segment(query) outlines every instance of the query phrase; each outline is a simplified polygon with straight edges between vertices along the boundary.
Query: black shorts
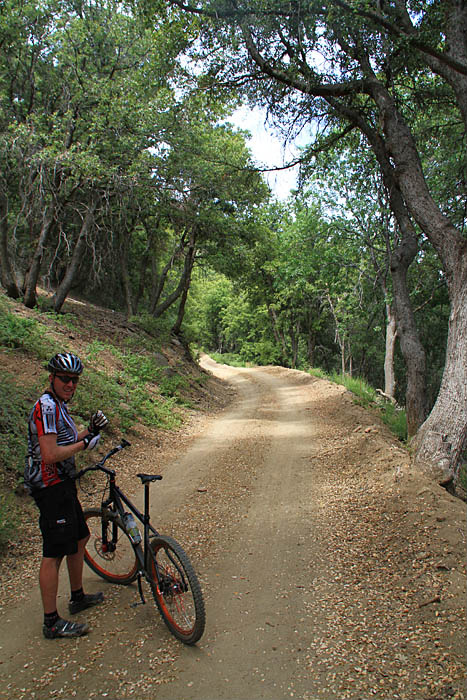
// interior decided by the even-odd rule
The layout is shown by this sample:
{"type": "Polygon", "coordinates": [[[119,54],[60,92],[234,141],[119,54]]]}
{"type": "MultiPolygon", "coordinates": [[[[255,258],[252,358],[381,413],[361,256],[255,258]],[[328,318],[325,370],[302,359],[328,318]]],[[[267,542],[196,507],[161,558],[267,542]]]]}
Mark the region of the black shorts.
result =
{"type": "Polygon", "coordinates": [[[45,487],[33,495],[40,511],[39,523],[43,538],[43,557],[57,558],[76,553],[78,549],[78,541],[89,535],[89,530],[84,517],[82,508],[77,496],[76,487],[73,481],[65,481],[52,486],[45,487]]]}

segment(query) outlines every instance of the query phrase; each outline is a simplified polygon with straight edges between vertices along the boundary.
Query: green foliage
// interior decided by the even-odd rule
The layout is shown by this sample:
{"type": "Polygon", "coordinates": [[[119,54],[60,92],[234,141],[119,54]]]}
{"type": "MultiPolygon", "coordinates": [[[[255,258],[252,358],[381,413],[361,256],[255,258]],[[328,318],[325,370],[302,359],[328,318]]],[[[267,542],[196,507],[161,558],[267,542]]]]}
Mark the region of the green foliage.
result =
{"type": "Polygon", "coordinates": [[[221,364],[225,364],[234,367],[244,367],[249,365],[237,355],[233,353],[222,353],[211,352],[210,355],[215,361],[221,364]]]}
{"type": "MultiPolygon", "coordinates": [[[[171,317],[164,316],[157,318],[147,312],[143,311],[138,314],[138,315],[130,317],[130,321],[154,338],[158,339],[159,343],[169,340],[172,321],[171,317]]],[[[141,338],[137,338],[137,342],[141,343],[141,338]]]]}
{"type": "Polygon", "coordinates": [[[327,373],[320,368],[310,368],[308,371],[310,375],[336,383],[345,386],[347,390],[353,394],[355,398],[355,402],[367,409],[376,411],[380,419],[388,426],[392,433],[396,435],[401,442],[407,442],[407,423],[405,410],[404,410],[388,401],[381,399],[378,394],[364,379],[347,375],[343,375],[336,372],[327,373]]]}
{"type": "Polygon", "coordinates": [[[33,319],[25,318],[7,311],[0,310],[0,346],[10,349],[21,349],[35,354],[44,359],[48,359],[54,351],[52,341],[48,339],[47,333],[44,333],[44,327],[40,323],[33,319]]]}
{"type": "Polygon", "coordinates": [[[407,440],[407,426],[406,411],[397,406],[395,406],[389,402],[385,402],[381,408],[381,419],[399,439],[400,441],[405,443],[407,440]]]}
{"type": "Polygon", "coordinates": [[[360,378],[348,375],[339,374],[335,372],[331,372],[329,376],[330,381],[345,386],[347,390],[354,394],[357,398],[357,402],[365,408],[375,403],[376,401],[377,394],[375,390],[367,384],[367,382],[360,378]]]}
{"type": "Polygon", "coordinates": [[[88,345],[85,357],[95,362],[101,353],[110,352],[122,368],[114,375],[101,370],[87,368],[79,387],[75,400],[75,408],[84,423],[97,406],[105,407],[105,413],[113,423],[119,425],[122,429],[127,430],[139,422],[146,425],[170,429],[180,424],[181,417],[176,410],[176,404],[186,404],[182,397],[182,390],[187,387],[187,380],[169,369],[160,366],[153,354],[120,349],[115,346],[99,341],[94,341],[88,345]]]}
{"type": "Polygon", "coordinates": [[[39,391],[39,387],[31,387],[27,388],[18,384],[15,380],[15,375],[2,371],[0,375],[0,433],[2,437],[0,444],[0,471],[4,474],[10,474],[14,482],[23,471],[24,467],[24,459],[27,452],[26,422],[31,408],[31,395],[34,395],[34,390],[39,391]]]}
{"type": "Polygon", "coordinates": [[[7,542],[11,535],[13,536],[17,527],[18,515],[18,508],[12,495],[12,494],[0,492],[0,550],[7,542]]]}
{"type": "Polygon", "coordinates": [[[322,368],[318,367],[313,367],[308,370],[308,373],[311,375],[321,379],[329,379],[329,376],[322,368]]]}

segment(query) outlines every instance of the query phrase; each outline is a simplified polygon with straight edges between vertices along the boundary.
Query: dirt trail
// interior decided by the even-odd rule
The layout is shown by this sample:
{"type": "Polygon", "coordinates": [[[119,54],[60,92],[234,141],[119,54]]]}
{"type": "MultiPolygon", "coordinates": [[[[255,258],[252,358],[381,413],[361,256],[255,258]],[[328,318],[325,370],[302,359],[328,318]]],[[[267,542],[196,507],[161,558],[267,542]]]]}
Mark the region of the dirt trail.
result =
{"type": "MultiPolygon", "coordinates": [[[[86,571],[87,590],[105,590],[105,604],[80,616],[93,626],[90,635],[78,640],[44,640],[41,635],[39,598],[36,580],[37,555],[10,565],[11,578],[1,581],[2,606],[0,621],[0,698],[96,698],[156,700],[284,699],[403,698],[409,700],[464,699],[465,667],[465,513],[464,504],[410,470],[406,454],[368,412],[355,405],[342,387],[283,368],[232,369],[203,358],[204,367],[234,387],[237,396],[228,409],[196,430],[175,454],[157,455],[163,481],[152,488],[153,513],[158,529],[179,539],[196,565],[206,597],[207,629],[196,648],[184,647],[170,637],[153,605],[130,607],[137,599],[136,587],[111,587],[86,571]],[[155,514],[164,507],[163,521],[155,514]]],[[[118,458],[128,465],[137,454],[135,470],[155,471],[153,448],[141,439],[118,458]]],[[[64,613],[68,594],[63,571],[60,606],[64,613]]],[[[40,546],[35,538],[30,550],[40,546]]]]}

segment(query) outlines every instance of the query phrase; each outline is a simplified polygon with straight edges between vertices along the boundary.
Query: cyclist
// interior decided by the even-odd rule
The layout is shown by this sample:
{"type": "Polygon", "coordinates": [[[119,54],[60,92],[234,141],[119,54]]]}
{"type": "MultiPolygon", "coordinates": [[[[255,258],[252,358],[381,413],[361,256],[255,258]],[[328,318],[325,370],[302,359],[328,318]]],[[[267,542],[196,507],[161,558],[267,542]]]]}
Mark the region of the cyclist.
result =
{"type": "Polygon", "coordinates": [[[43,634],[46,638],[75,637],[88,633],[88,624],[68,621],[60,617],[57,611],[57,595],[60,567],[63,557],[66,557],[71,593],[69,612],[74,614],[103,601],[103,593],[87,594],[83,592],[82,577],[85,545],[90,535],[77,494],[75,480],[75,454],[81,451],[94,449],[99,442],[100,432],[109,422],[101,410],[93,414],[87,429],[79,433],[67,409],[67,403],[72,399],[83,368],[80,358],[69,352],[55,354],[48,363],[50,386],[34,405],[28,421],[28,454],[24,477],[26,487],[34,498],[40,512],[39,523],[43,539],[43,554],[39,574],[39,581],[44,612],[43,634]]]}

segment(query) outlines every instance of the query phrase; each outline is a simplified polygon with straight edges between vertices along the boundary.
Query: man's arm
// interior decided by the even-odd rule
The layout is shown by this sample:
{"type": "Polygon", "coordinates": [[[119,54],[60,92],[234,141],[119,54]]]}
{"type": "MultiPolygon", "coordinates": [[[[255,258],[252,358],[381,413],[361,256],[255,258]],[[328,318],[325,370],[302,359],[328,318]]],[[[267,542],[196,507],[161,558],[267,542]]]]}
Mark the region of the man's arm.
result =
{"type": "Polygon", "coordinates": [[[57,435],[54,433],[48,433],[39,437],[39,442],[42,460],[47,464],[51,464],[63,461],[72,456],[85,449],[84,437],[90,433],[87,429],[78,435],[78,442],[67,445],[57,445],[57,435]]]}

